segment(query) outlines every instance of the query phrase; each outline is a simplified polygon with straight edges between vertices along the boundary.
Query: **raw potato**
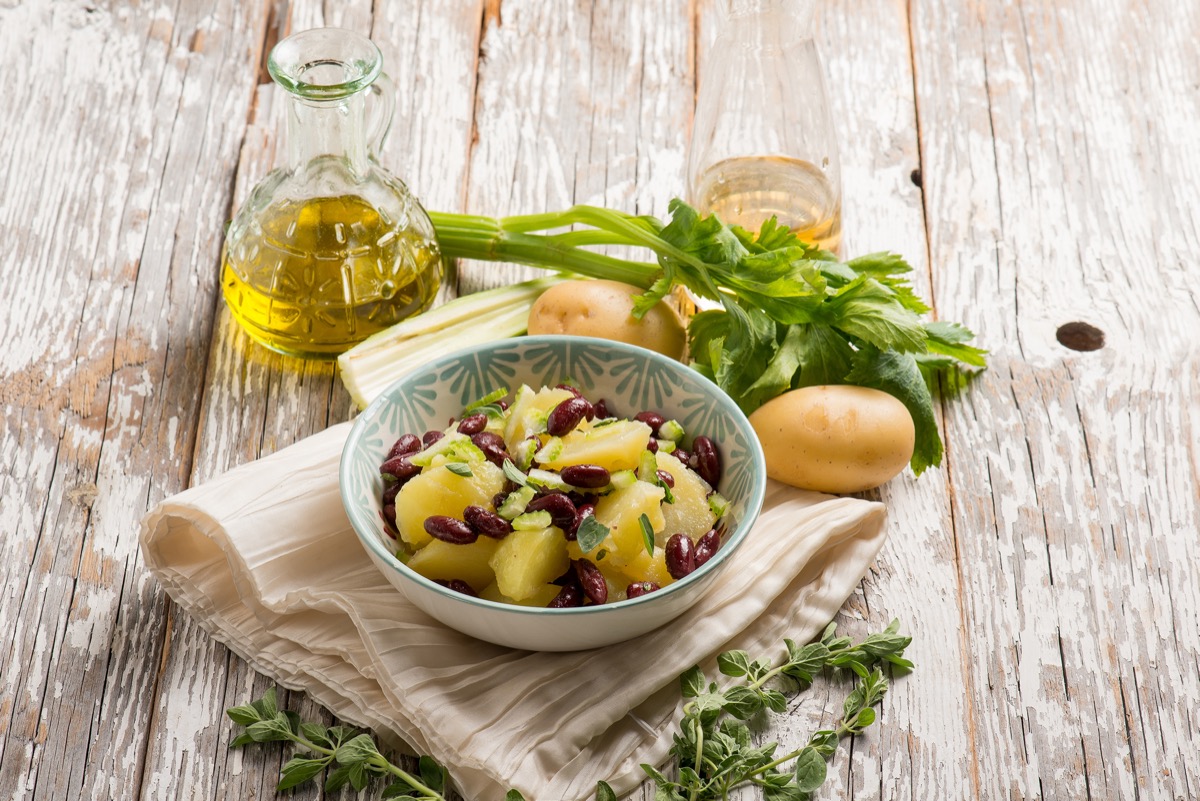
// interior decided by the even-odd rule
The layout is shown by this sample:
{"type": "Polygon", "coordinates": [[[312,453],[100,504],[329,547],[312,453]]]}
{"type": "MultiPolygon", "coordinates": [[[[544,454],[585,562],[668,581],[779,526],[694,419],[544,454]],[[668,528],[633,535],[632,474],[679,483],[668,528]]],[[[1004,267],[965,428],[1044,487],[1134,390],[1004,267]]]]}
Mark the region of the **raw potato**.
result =
{"type": "Polygon", "coordinates": [[[648,348],[675,359],[681,359],[685,351],[686,337],[684,326],[673,310],[661,301],[639,321],[631,316],[632,298],[643,291],[639,288],[619,282],[606,280],[576,280],[555,285],[540,296],[531,309],[528,324],[528,334],[564,334],[605,338],[648,348]]]}
{"type": "Polygon", "coordinates": [[[909,412],[897,398],[878,390],[851,386],[814,386],[791,391],[768,402],[751,414],[749,419],[763,447],[768,474],[771,478],[801,488],[836,494],[857,492],[879,486],[899,473],[911,459],[915,440],[914,426],[909,412]]]}

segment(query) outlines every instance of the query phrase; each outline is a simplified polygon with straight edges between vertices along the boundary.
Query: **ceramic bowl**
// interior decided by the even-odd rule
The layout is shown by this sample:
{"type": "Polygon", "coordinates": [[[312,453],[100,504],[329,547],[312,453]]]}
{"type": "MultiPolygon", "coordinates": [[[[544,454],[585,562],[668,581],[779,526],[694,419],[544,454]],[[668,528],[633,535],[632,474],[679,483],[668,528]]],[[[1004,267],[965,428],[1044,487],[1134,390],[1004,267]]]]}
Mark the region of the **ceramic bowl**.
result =
{"type": "Polygon", "coordinates": [[[368,554],[386,578],[418,608],[453,629],[493,643],[527,650],[564,651],[601,647],[635,637],[668,623],[698,600],[744,540],[761,507],[767,481],[762,450],[747,419],[727,395],[707,379],[678,362],[648,350],[608,340],[559,336],[527,336],[465,349],[428,364],[393,384],[356,419],[345,445],[340,465],[341,494],[348,517],[368,554]],[[385,531],[381,509],[382,480],[378,468],[392,444],[402,434],[443,428],[466,405],[498,387],[555,385],[570,378],[593,401],[604,397],[613,413],[627,417],[648,408],[680,421],[689,435],[704,433],[717,443],[724,469],[718,489],[731,503],[726,536],[716,555],[689,576],[648,595],[609,604],[568,609],[530,608],[477,599],[448,589],[410,570],[394,554],[394,542],[385,531]]]}

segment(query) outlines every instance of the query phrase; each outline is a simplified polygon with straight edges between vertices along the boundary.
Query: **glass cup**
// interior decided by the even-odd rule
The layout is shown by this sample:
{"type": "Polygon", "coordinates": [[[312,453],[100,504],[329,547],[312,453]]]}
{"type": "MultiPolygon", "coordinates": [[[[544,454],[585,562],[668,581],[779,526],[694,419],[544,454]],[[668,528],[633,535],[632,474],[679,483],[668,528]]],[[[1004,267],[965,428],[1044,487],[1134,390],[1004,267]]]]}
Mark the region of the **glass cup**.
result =
{"type": "Polygon", "coordinates": [[[815,0],[725,0],[725,21],[703,65],[688,161],[689,201],[703,213],[716,213],[723,221],[756,231],[772,216],[802,239],[836,252],[841,240],[841,182],[838,150],[819,56],[813,36],[812,23],[815,0]]]}

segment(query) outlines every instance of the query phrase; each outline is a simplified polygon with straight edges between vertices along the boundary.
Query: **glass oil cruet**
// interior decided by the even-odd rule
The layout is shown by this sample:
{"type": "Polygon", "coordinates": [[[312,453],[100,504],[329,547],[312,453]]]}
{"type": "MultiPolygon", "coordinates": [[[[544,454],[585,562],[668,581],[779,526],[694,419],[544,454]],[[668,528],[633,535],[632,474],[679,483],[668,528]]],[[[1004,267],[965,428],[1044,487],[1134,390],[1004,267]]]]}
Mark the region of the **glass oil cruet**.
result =
{"type": "Polygon", "coordinates": [[[763,222],[773,216],[804,240],[836,252],[841,240],[841,183],[837,144],[812,27],[815,0],[725,0],[725,20],[703,65],[688,161],[688,180],[691,203],[703,213],[715,213],[724,221],[757,232],[763,222]]]}
{"type": "Polygon", "coordinates": [[[223,255],[222,286],[233,316],[251,337],[275,351],[306,358],[332,358],[367,337],[429,307],[440,285],[444,271],[430,218],[402,181],[381,168],[376,157],[389,129],[394,108],[394,87],[382,70],[382,53],[369,39],[351,31],[326,28],[297,33],[278,43],[269,56],[268,69],[275,82],[288,92],[287,127],[287,164],[272,171],[252,192],[227,229],[223,255]],[[367,96],[374,93],[380,107],[371,131],[367,130],[367,96]]]}

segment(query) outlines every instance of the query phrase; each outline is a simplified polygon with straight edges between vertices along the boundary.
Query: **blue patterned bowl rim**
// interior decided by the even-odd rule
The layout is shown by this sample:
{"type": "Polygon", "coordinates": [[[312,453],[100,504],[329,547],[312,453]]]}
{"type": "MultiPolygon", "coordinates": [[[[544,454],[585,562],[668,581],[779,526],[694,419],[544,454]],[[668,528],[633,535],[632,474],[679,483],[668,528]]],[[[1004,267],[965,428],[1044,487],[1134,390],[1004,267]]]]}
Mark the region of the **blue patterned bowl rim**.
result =
{"type": "Polygon", "coordinates": [[[461,603],[521,615],[590,615],[655,603],[690,586],[718,568],[741,545],[758,516],[765,496],[766,468],[762,448],[748,419],[728,395],[707,378],[683,364],[654,351],[625,343],[598,338],[554,335],[527,335],[460,349],[437,359],[399,379],[382,392],[355,420],[344,446],[339,465],[340,493],[346,513],[356,533],[365,546],[409,580],[431,591],[461,603]],[[711,559],[692,573],[655,592],[638,597],[601,605],[559,609],[528,607],[491,601],[466,595],[442,586],[410,569],[385,546],[367,512],[350,497],[356,451],[368,423],[393,401],[392,396],[420,376],[441,371],[455,362],[480,353],[505,348],[529,348],[538,345],[591,348],[616,352],[645,359],[678,376],[682,385],[690,385],[720,407],[745,434],[747,455],[751,460],[751,485],[737,524],[711,559]]]}

